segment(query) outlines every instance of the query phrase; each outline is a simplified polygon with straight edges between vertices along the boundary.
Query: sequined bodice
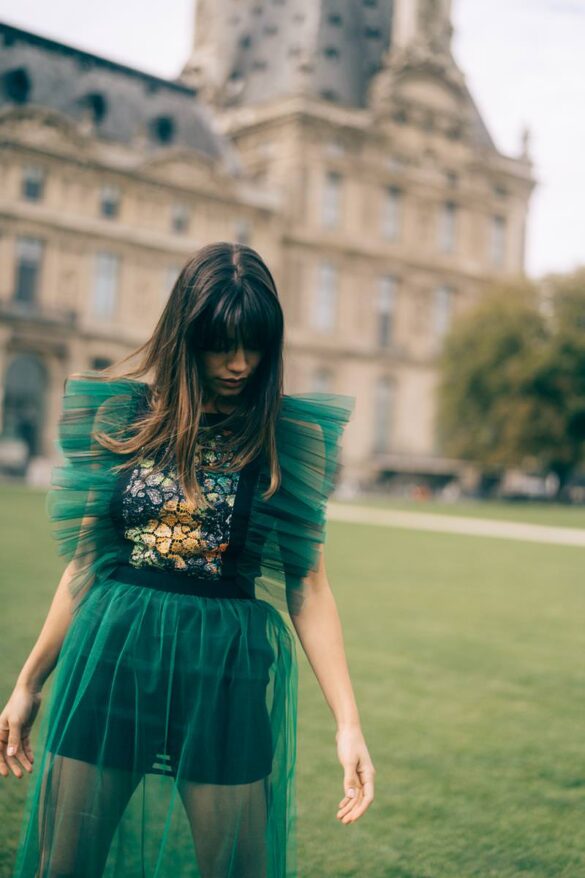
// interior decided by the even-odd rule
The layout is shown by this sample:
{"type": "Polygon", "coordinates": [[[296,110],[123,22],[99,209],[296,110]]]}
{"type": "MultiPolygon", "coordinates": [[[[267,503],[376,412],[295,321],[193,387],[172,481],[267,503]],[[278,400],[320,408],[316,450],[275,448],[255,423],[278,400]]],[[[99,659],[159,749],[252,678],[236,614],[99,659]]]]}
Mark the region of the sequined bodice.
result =
{"type": "Polygon", "coordinates": [[[201,445],[196,478],[210,507],[197,508],[186,499],[178,480],[174,462],[161,468],[153,456],[144,457],[132,468],[121,474],[112,502],[111,514],[124,538],[125,557],[120,560],[137,568],[150,568],[183,573],[214,580],[230,574],[230,566],[242,545],[257,466],[253,463],[241,471],[229,472],[213,471],[207,468],[222,460],[228,463],[233,454],[223,449],[222,442],[229,433],[220,425],[221,415],[207,414],[203,422],[215,427],[205,433],[205,442],[201,445]]]}

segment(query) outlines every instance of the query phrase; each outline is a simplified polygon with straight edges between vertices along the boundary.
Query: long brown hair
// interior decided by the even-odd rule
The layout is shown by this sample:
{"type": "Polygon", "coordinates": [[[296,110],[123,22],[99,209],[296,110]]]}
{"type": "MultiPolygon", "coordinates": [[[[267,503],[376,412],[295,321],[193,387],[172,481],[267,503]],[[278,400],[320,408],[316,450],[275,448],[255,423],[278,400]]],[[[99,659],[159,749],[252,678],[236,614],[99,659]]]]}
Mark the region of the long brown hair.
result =
{"type": "Polygon", "coordinates": [[[230,430],[223,446],[230,454],[229,470],[237,470],[261,453],[266,455],[270,470],[270,483],[263,496],[270,497],[280,484],[280,469],[276,452],[275,428],[283,392],[283,343],[284,321],[274,278],[260,255],[249,246],[228,242],[216,242],[200,248],[185,264],[173,287],[166,305],[150,338],[142,345],[95,376],[97,380],[115,377],[135,379],[152,371],[153,380],[150,387],[143,381],[150,402],[132,424],[132,435],[119,438],[102,430],[94,434],[98,443],[116,453],[131,456],[116,469],[128,469],[143,456],[162,452],[161,467],[173,460],[186,500],[198,506],[208,505],[195,478],[201,432],[205,436],[205,424],[200,425],[203,397],[202,352],[206,350],[230,350],[236,337],[246,348],[261,351],[261,359],[236,403],[237,407],[222,420],[222,427],[230,430]],[[123,363],[135,356],[140,357],[137,367],[112,375],[123,363]]]}

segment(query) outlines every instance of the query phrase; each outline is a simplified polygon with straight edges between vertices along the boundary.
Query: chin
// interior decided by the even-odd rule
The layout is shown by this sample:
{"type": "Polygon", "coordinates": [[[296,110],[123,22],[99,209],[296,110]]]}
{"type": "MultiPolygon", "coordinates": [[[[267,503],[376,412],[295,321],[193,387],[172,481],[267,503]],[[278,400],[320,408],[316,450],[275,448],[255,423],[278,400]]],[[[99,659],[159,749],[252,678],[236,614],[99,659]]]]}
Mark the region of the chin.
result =
{"type": "Polygon", "coordinates": [[[227,396],[239,395],[243,391],[243,387],[228,387],[224,385],[220,385],[219,390],[219,395],[229,395],[227,396]]]}

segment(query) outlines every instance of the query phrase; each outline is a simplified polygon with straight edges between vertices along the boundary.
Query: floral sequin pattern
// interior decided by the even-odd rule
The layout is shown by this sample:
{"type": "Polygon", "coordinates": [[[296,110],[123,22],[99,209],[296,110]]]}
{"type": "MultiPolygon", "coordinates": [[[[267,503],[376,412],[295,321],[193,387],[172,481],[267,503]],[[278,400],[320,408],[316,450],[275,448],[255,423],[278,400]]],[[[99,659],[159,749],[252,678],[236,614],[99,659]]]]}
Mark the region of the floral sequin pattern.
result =
{"type": "Polygon", "coordinates": [[[122,514],[124,522],[124,536],[133,543],[128,563],[136,567],[153,567],[215,578],[221,577],[222,555],[228,547],[233,511],[240,473],[209,471],[205,467],[219,462],[221,457],[219,445],[224,431],[219,430],[201,449],[197,480],[210,506],[199,510],[187,501],[177,479],[176,469],[171,465],[163,470],[157,468],[155,458],[144,457],[132,471],[122,495],[122,514]]]}

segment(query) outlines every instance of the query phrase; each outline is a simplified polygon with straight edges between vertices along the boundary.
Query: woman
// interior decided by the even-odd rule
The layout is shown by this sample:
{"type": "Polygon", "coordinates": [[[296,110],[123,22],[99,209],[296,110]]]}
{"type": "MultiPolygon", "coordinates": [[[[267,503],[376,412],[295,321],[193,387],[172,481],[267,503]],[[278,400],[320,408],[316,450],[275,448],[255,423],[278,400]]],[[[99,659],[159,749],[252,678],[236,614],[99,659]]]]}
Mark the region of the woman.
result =
{"type": "Polygon", "coordinates": [[[207,878],[282,878],[296,875],[295,834],[295,769],[297,669],[292,623],[335,718],[337,753],[345,774],[336,818],[345,825],[356,821],[372,802],[374,770],[362,733],[346,662],[340,624],[324,563],[325,507],[339,468],[340,437],[354,405],[351,397],[327,394],[291,396],[282,393],[283,316],[273,277],[257,252],[247,246],[219,242],[202,248],[184,265],[151,338],[131,355],[142,354],[140,364],[120,377],[89,372],[67,378],[58,442],[65,461],[54,468],[47,506],[60,551],[68,561],[41,633],[0,716],[0,774],[20,776],[38,762],[36,781],[29,786],[14,875],[24,876],[201,876],[207,878]],[[30,730],[40,704],[42,684],[56,665],[49,705],[39,729],[38,761],[31,750],[30,730]]]}

